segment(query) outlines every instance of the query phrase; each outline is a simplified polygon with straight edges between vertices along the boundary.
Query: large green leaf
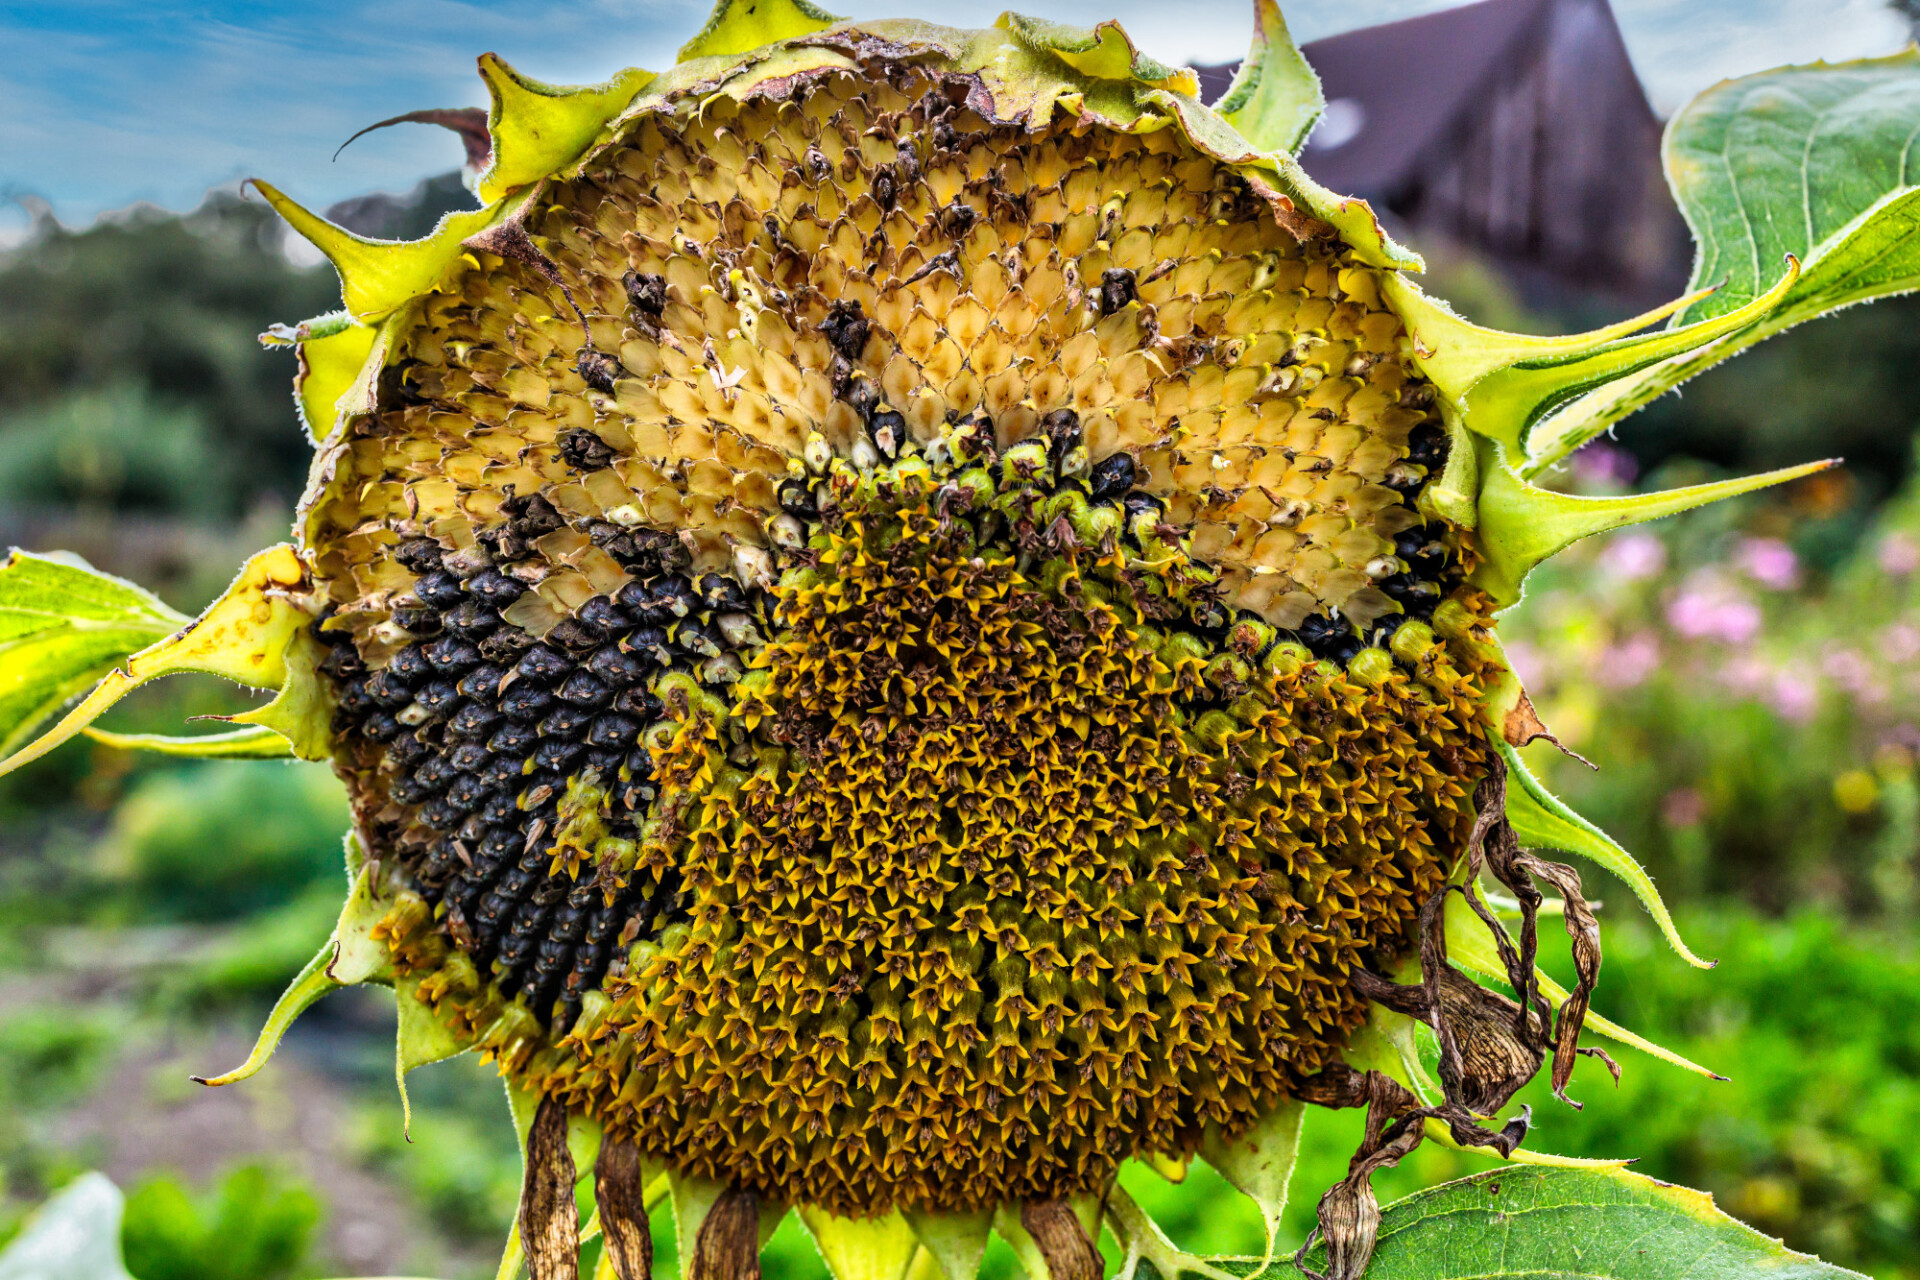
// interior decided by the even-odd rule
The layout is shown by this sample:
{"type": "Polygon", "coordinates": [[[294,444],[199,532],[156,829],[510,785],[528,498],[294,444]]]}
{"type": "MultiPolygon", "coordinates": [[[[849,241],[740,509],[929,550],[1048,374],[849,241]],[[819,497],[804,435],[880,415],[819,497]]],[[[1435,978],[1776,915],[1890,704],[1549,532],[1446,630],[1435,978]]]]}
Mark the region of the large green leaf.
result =
{"type": "MultiPolygon", "coordinates": [[[[1384,1209],[1377,1247],[1366,1273],[1367,1280],[1723,1280],[1862,1280],[1854,1273],[1793,1252],[1719,1211],[1710,1196],[1625,1171],[1505,1167],[1407,1197],[1384,1209]]],[[[1260,1268],[1259,1259],[1184,1259],[1173,1268],[1180,1273],[1249,1275],[1260,1268]]],[[[1274,1280],[1299,1280],[1300,1271],[1278,1261],[1263,1274],[1274,1280]]],[[[1317,1271],[1325,1268],[1325,1248],[1317,1246],[1307,1263],[1317,1271]]],[[[1143,1277],[1152,1263],[1141,1263],[1143,1277]]]]}
{"type": "Polygon", "coordinates": [[[135,585],[97,571],[76,558],[47,557],[16,550],[0,566],[0,758],[12,753],[46,717],[92,686],[124,658],[179,629],[189,620],[135,585]]]}
{"type": "Polygon", "coordinates": [[[1536,474],[1618,420],[1696,373],[1786,328],[1843,306],[1920,288],[1920,51],[1912,49],[1884,58],[1779,69],[1721,83],[1696,97],[1669,123],[1663,147],[1670,183],[1698,243],[1692,287],[1721,286],[1673,318],[1675,326],[1730,312],[1760,296],[1785,274],[1788,254],[1804,265],[1800,277],[1768,317],[1709,346],[1589,395],[1536,431],[1525,474],[1536,474]]]}

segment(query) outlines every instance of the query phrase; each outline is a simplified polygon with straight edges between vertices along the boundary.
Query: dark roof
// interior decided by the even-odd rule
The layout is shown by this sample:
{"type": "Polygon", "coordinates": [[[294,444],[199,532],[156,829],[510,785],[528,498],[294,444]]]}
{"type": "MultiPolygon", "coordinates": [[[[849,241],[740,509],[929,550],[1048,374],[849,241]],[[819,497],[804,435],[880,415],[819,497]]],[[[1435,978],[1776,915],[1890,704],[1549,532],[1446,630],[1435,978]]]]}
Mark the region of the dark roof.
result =
{"type": "MultiPolygon", "coordinates": [[[[1659,159],[1660,123],[1647,102],[1606,0],[1482,0],[1476,3],[1311,42],[1301,49],[1322,80],[1330,115],[1299,158],[1313,176],[1336,191],[1365,197],[1409,227],[1415,240],[1436,233],[1489,254],[1533,284],[1608,290],[1635,304],[1683,286],[1690,255],[1685,227],[1668,193],[1659,159]]],[[[1218,93],[1233,71],[1228,67],[1202,69],[1203,88],[1218,93]]]]}

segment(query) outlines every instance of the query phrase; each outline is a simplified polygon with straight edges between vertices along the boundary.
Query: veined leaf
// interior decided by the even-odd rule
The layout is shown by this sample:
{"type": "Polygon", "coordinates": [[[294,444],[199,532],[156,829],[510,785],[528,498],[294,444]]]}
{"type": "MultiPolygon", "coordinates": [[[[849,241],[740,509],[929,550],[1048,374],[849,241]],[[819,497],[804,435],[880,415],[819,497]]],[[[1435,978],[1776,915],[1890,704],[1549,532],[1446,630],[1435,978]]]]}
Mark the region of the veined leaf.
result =
{"type": "MultiPolygon", "coordinates": [[[[1407,1197],[1383,1209],[1377,1248],[1367,1269],[1367,1280],[1481,1280],[1523,1276],[1533,1280],[1825,1280],[1863,1280],[1858,1274],[1792,1251],[1719,1211],[1709,1195],[1659,1182],[1626,1170],[1503,1167],[1407,1197]]],[[[1210,1269],[1245,1277],[1260,1269],[1259,1258],[1209,1259],[1210,1269]]],[[[1263,1273],[1274,1280],[1299,1280],[1299,1269],[1277,1261],[1263,1273]]],[[[1326,1266],[1324,1246],[1310,1253],[1307,1264],[1318,1272],[1326,1266]]]]}
{"type": "Polygon", "coordinates": [[[189,621],[143,588],[91,568],[76,557],[40,556],[15,549],[0,567],[0,758],[13,753],[41,722],[72,698],[93,686],[121,660],[179,629],[189,621]]]}
{"type": "Polygon", "coordinates": [[[1801,260],[1803,271],[1777,307],[1757,325],[1590,394],[1535,429],[1524,474],[1533,476],[1638,408],[1702,370],[1790,326],[1847,305],[1920,288],[1920,51],[1909,49],[1889,57],[1773,70],[1722,83],[1697,96],[1668,125],[1663,148],[1671,185],[1698,243],[1692,287],[1722,286],[1675,317],[1675,327],[1733,311],[1760,296],[1781,278],[1786,254],[1801,260]]]}

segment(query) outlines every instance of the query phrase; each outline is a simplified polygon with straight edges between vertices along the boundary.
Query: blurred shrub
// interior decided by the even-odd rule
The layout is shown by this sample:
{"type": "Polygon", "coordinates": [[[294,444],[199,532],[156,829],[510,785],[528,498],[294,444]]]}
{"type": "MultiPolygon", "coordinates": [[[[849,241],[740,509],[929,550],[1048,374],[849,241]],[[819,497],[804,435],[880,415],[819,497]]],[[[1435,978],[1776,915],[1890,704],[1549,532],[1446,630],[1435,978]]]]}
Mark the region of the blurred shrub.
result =
{"type": "Polygon", "coordinates": [[[168,1175],[149,1177],[128,1194],[121,1236],[127,1270],[138,1280],[278,1280],[300,1274],[322,1211],[318,1198],[302,1182],[251,1164],[229,1172],[216,1187],[197,1197],[168,1175]]]}
{"type": "Polygon", "coordinates": [[[140,383],[124,380],[103,387],[63,394],[0,418],[0,502],[163,512],[206,517],[226,514],[233,501],[233,451],[220,448],[202,410],[190,405],[162,403],[140,383]]]}
{"type": "Polygon", "coordinates": [[[340,913],[344,890],[340,881],[330,874],[315,881],[289,902],[249,918],[188,959],[167,970],[158,985],[157,1002],[161,1011],[205,1015],[227,1009],[263,1007],[284,990],[292,974],[298,973],[328,937],[340,913]]]}
{"type": "Polygon", "coordinates": [[[64,1004],[11,1007],[0,1021],[0,1110],[14,1115],[26,1104],[44,1105],[69,1100],[93,1083],[110,1050],[117,1044],[120,1032],[113,1010],[105,1008],[79,1008],[64,1004]]]}
{"type": "Polygon", "coordinates": [[[119,808],[102,849],[103,868],[132,896],[143,915],[178,920],[225,921],[288,902],[316,881],[340,879],[342,834],[349,823],[343,791],[326,766],[251,762],[207,762],[152,776],[136,785],[119,808]]]}

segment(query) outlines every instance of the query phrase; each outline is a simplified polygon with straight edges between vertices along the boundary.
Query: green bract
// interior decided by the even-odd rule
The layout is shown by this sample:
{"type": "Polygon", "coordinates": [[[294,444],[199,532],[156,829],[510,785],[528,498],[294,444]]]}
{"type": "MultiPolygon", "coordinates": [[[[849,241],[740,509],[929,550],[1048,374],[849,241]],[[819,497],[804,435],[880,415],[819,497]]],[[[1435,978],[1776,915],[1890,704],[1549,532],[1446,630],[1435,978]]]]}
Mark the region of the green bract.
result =
{"type": "Polygon", "coordinates": [[[188,754],[331,759],[356,805],[343,916],[224,1085],[258,1072],[297,1013],[342,984],[392,985],[399,1005],[396,1079],[471,1047],[499,1063],[527,1161],[522,1206],[501,1275],[573,1276],[581,1239],[604,1235],[603,1276],[649,1273],[648,1214],[671,1212],[690,1280],[755,1275],[758,1247],[791,1208],[840,1280],[968,1280],[997,1232],[1036,1278],[1092,1280],[1109,1230],[1134,1276],[1243,1275],[1284,1262],[1185,1256],[1114,1183],[1124,1158],[1174,1175],[1203,1158],[1279,1223],[1304,1104],[1368,1108],[1366,1137],[1294,1265],[1304,1274],[1455,1277],[1518,1269],[1541,1275],[1823,1274],[1668,1187],[1520,1147],[1530,1121],[1497,1115],[1542,1067],[1564,1096],[1587,1029],[1697,1073],[1713,1074],[1589,1012],[1601,943],[1578,873],[1534,850],[1578,852],[1624,880],[1691,964],[1651,881],[1627,853],[1529,777],[1515,749],[1546,736],[1494,633],[1533,568],[1578,539],[1807,475],[1827,462],[1661,494],[1577,499],[1534,481],[1619,416],[1722,357],[1819,311],[1911,287],[1907,157],[1920,90],[1915,58],[1771,73],[1715,89],[1675,120],[1667,150],[1676,190],[1704,244],[1693,293],[1589,335],[1539,339],[1476,327],[1412,283],[1421,261],[1293,160],[1322,103],[1271,0],[1257,3],[1254,48],[1220,104],[1200,104],[1194,74],[1147,58],[1114,22],[1086,30],[1009,14],[989,31],[834,19],[797,0],[724,1],[675,66],[578,88],[534,83],[487,55],[489,152],[472,166],[480,202],[415,243],[365,240],[256,185],[340,272],[343,310],[271,333],[298,353],[297,405],[317,452],[291,543],[262,551],[196,623],[85,569],[22,555],[0,572],[0,725],[16,768],[85,729],[125,692],[171,671],[210,671],[277,695],[229,732],[189,740],[95,733],[102,742],[188,754]],[[1529,1164],[1379,1210],[1369,1178],[1428,1138],[1529,1164]],[[1578,977],[1563,989],[1534,965],[1542,882],[1557,894],[1578,977]],[[1483,870],[1511,897],[1517,939],[1478,882],[1483,870]],[[29,747],[32,730],[88,684],[94,691],[29,747]],[[591,1176],[595,1216],[580,1224],[572,1188],[591,1176]],[[1441,1048],[1430,1073],[1415,1024],[1441,1048]]]}

